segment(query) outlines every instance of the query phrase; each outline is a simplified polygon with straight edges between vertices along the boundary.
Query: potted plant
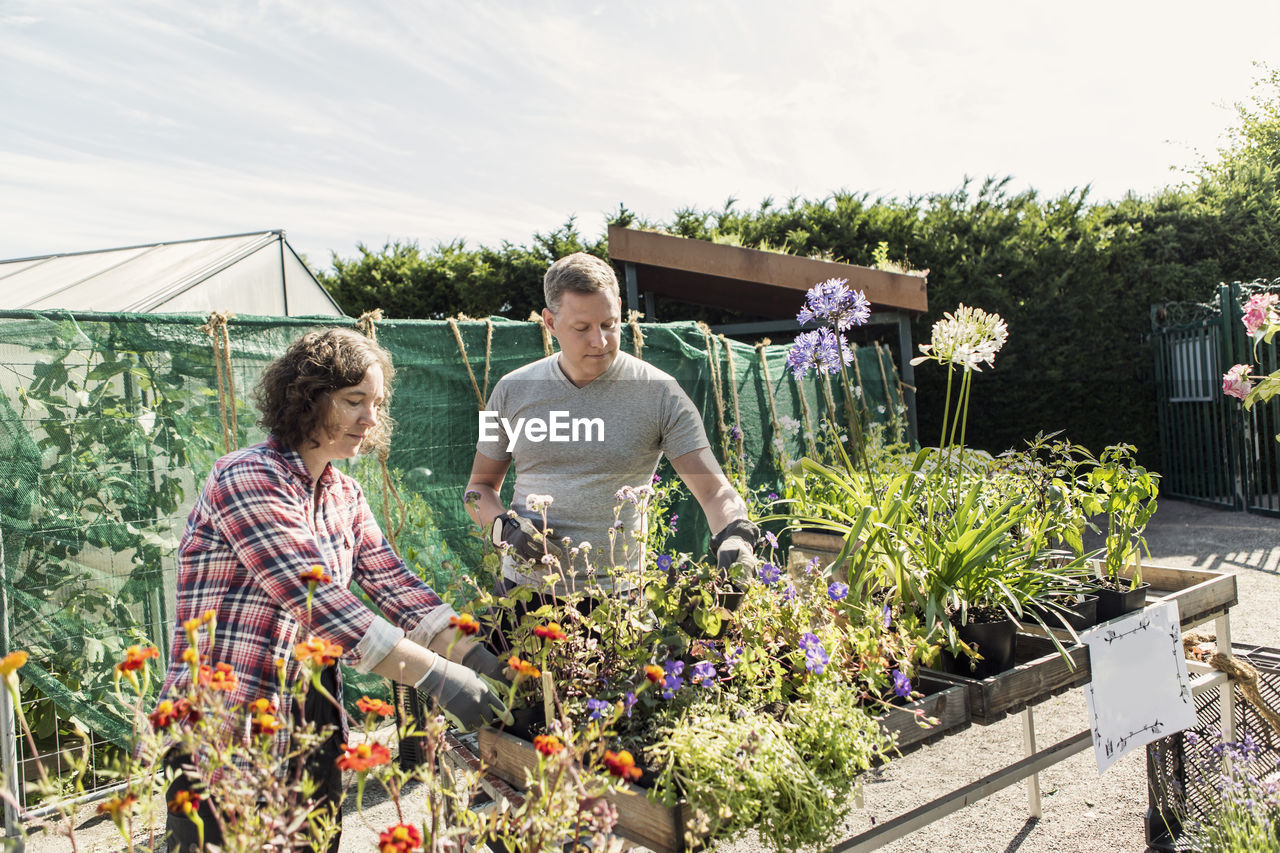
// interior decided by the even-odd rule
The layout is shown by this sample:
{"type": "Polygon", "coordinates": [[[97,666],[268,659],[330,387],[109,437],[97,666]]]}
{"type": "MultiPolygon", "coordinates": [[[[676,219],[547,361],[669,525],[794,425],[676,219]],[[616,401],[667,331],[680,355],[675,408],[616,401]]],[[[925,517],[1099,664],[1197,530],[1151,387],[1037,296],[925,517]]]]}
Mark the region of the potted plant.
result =
{"type": "Polygon", "coordinates": [[[1092,582],[1099,597],[1098,620],[1103,621],[1143,608],[1149,585],[1141,580],[1141,558],[1149,552],[1142,533],[1157,507],[1159,475],[1136,464],[1132,445],[1118,444],[1106,447],[1086,476],[1088,490],[1083,503],[1086,514],[1105,516],[1105,555],[1092,582]]]}

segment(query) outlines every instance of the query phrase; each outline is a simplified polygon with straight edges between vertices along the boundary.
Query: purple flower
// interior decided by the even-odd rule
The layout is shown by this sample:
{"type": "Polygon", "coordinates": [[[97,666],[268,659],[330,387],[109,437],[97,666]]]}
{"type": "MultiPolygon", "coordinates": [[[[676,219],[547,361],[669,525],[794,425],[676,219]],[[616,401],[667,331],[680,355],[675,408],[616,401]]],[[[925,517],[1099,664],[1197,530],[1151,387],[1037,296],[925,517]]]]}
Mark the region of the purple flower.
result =
{"type": "Polygon", "coordinates": [[[883,625],[883,630],[889,630],[892,620],[892,612],[889,604],[885,604],[882,611],[883,625]]]}
{"type": "Polygon", "coordinates": [[[794,602],[796,597],[797,592],[794,584],[789,584],[783,591],[782,596],[785,601],[789,603],[794,602]]]}
{"type": "Polygon", "coordinates": [[[606,701],[592,698],[589,698],[586,703],[590,720],[600,720],[603,716],[604,712],[610,708],[610,703],[606,701]]]}
{"type": "Polygon", "coordinates": [[[669,555],[664,554],[656,557],[656,564],[659,569],[663,571],[666,571],[670,569],[673,563],[673,558],[669,555]]]}
{"type": "Polygon", "coordinates": [[[731,650],[726,646],[724,657],[724,659],[726,666],[731,667],[735,666],[739,661],[744,650],[742,646],[735,649],[731,650]]]}
{"type": "Polygon", "coordinates": [[[735,424],[730,427],[729,434],[730,439],[736,442],[737,441],[741,440],[743,433],[737,424],[735,424]]]}
{"type": "Polygon", "coordinates": [[[809,633],[805,633],[800,642],[800,647],[804,651],[806,660],[806,669],[816,674],[823,674],[826,665],[829,661],[829,657],[816,635],[809,633]]]}
{"type": "Polygon", "coordinates": [[[846,286],[848,280],[833,278],[815,285],[807,292],[805,302],[796,319],[802,325],[817,320],[823,320],[842,331],[854,325],[861,325],[867,323],[870,313],[870,305],[863,292],[851,290],[846,286]]]}
{"type": "Polygon", "coordinates": [[[842,366],[851,363],[853,359],[853,353],[844,337],[828,328],[825,327],[797,335],[787,356],[787,364],[796,379],[802,378],[811,367],[823,372],[834,374],[840,372],[842,366]]]}
{"type": "Polygon", "coordinates": [[[765,563],[759,568],[758,573],[760,580],[767,584],[774,584],[780,580],[781,574],[780,568],[771,563],[765,563]]]}
{"type": "Polygon", "coordinates": [[[700,684],[703,686],[707,686],[716,679],[716,669],[714,664],[710,661],[701,661],[694,665],[691,680],[694,684],[700,684]]]}
{"type": "Polygon", "coordinates": [[[655,472],[653,476],[652,481],[653,485],[658,485],[661,481],[661,476],[655,472]]]}
{"type": "Polygon", "coordinates": [[[830,584],[828,588],[828,594],[832,601],[841,601],[848,595],[849,587],[841,582],[837,581],[830,584]]]}
{"type": "Polygon", "coordinates": [[[894,693],[899,697],[908,697],[912,691],[912,686],[909,678],[897,669],[894,669],[891,674],[892,676],[894,693]]]}
{"type": "Polygon", "coordinates": [[[780,546],[779,545],[776,535],[769,531],[765,531],[764,534],[764,538],[771,548],[776,549],[780,546]]]}
{"type": "Polygon", "coordinates": [[[771,492],[767,494],[767,499],[772,502],[777,500],[780,498],[776,492],[771,492]]]}
{"type": "Polygon", "coordinates": [[[685,665],[683,660],[667,660],[664,665],[666,676],[663,684],[664,690],[662,694],[664,699],[671,699],[675,692],[682,688],[684,680],[681,676],[685,665]]]}
{"type": "Polygon", "coordinates": [[[817,569],[820,561],[820,557],[816,556],[808,561],[804,570],[806,574],[813,574],[817,569]]]}
{"type": "Polygon", "coordinates": [[[624,697],[624,708],[627,717],[631,717],[632,709],[638,700],[636,696],[632,691],[627,691],[624,697]]]}

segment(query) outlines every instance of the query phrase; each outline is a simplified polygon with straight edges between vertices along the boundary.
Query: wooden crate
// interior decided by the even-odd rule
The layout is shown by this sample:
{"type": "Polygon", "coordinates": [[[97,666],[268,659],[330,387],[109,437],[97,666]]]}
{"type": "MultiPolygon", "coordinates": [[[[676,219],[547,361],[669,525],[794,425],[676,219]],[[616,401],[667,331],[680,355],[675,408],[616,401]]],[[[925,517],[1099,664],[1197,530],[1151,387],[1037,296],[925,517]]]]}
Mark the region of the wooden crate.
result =
{"type": "MultiPolygon", "coordinates": [[[[937,680],[926,673],[917,678],[916,688],[927,695],[903,707],[895,707],[880,718],[882,730],[896,734],[899,753],[908,752],[970,725],[965,687],[937,680]],[[919,726],[914,709],[920,709],[925,716],[938,718],[937,725],[919,726]]],[[[687,818],[683,805],[666,806],[649,799],[646,790],[629,784],[626,790],[610,798],[618,811],[616,834],[659,853],[684,853],[688,848],[684,841],[687,818]]],[[[538,754],[531,743],[505,732],[483,728],[478,731],[480,758],[486,770],[506,782],[519,788],[525,784],[526,772],[537,767],[538,754]]]]}
{"type": "MultiPolygon", "coordinates": [[[[1141,580],[1152,585],[1146,597],[1148,605],[1172,600],[1178,604],[1180,624],[1184,628],[1189,628],[1226,613],[1239,601],[1235,574],[1201,569],[1186,569],[1145,563],[1141,568],[1141,580]]],[[[1124,571],[1125,577],[1132,577],[1132,569],[1124,571]]]]}

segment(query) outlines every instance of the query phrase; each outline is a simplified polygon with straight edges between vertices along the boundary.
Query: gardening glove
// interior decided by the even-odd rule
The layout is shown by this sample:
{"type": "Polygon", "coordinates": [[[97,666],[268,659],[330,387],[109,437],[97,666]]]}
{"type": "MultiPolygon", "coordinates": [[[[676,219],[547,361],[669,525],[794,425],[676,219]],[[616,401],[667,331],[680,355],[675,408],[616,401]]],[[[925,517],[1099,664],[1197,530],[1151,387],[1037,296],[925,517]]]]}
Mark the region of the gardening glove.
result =
{"type": "Polygon", "coordinates": [[[463,730],[473,730],[506,715],[506,710],[503,701],[476,672],[458,663],[453,663],[438,654],[434,663],[424,676],[415,686],[423,702],[428,705],[435,704],[463,730]]]}
{"type": "Polygon", "coordinates": [[[438,633],[428,644],[428,649],[440,655],[446,656],[451,662],[459,663],[483,676],[493,680],[500,686],[508,684],[508,680],[504,672],[505,664],[482,644],[469,637],[454,638],[454,632],[447,629],[438,633]]]}
{"type": "Polygon", "coordinates": [[[510,546],[517,555],[524,559],[537,562],[546,554],[552,555],[559,560],[564,552],[553,542],[554,529],[548,528],[543,532],[542,522],[517,515],[505,514],[496,517],[492,526],[491,538],[494,545],[499,546],[504,542],[510,546]]]}
{"type": "Polygon", "coordinates": [[[711,545],[717,556],[717,566],[723,572],[736,564],[740,564],[750,572],[756,568],[757,561],[753,552],[759,538],[759,528],[747,519],[734,519],[712,538],[711,545]]]}

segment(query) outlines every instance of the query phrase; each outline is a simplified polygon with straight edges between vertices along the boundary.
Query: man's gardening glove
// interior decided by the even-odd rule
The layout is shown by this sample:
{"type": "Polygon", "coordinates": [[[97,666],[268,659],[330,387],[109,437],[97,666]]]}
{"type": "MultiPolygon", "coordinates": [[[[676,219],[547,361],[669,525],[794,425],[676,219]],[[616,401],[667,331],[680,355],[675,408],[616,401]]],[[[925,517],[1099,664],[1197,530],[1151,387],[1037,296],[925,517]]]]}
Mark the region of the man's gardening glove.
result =
{"type": "Polygon", "coordinates": [[[503,701],[477,672],[461,664],[448,661],[444,656],[437,655],[435,661],[429,670],[415,686],[426,706],[436,705],[461,729],[472,730],[505,716],[507,712],[503,701]]]}
{"type": "Polygon", "coordinates": [[[712,538],[711,545],[717,556],[717,566],[723,572],[736,564],[740,564],[750,572],[754,572],[757,564],[754,551],[760,535],[759,528],[747,519],[734,519],[712,538]]]}
{"type": "Polygon", "coordinates": [[[547,527],[544,540],[541,521],[517,515],[513,517],[508,513],[495,517],[491,530],[491,540],[495,546],[500,546],[505,541],[519,557],[532,561],[540,561],[546,553],[559,559],[562,555],[562,550],[553,540],[554,530],[547,527]]]}

